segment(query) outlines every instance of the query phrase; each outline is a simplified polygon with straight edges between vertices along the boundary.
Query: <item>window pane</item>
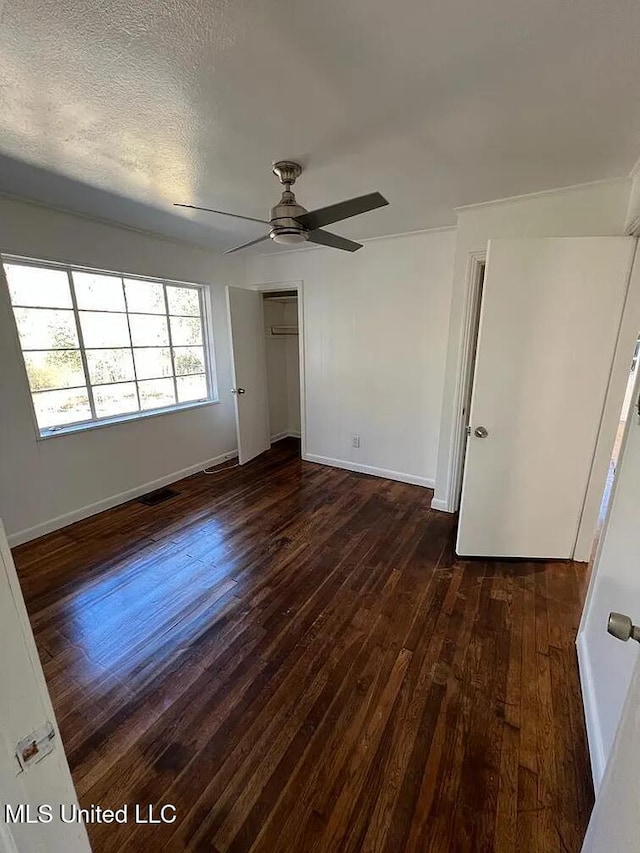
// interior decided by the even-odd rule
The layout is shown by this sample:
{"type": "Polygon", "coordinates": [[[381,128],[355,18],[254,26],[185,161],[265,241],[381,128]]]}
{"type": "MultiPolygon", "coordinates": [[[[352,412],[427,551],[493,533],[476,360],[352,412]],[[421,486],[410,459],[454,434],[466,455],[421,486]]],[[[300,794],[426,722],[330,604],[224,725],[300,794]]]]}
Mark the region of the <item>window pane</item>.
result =
{"type": "Polygon", "coordinates": [[[33,394],[34,407],[36,412],[37,421],[40,429],[83,421],[91,420],[91,412],[86,389],[47,391],[33,394]]]}
{"type": "Polygon", "coordinates": [[[107,417],[119,414],[129,413],[139,411],[136,389],[134,382],[123,383],[96,387],[93,390],[96,413],[98,417],[107,417]]]}
{"type": "Polygon", "coordinates": [[[158,346],[165,345],[169,343],[166,317],[158,317],[146,315],[130,315],[131,336],[134,346],[158,346]]]}
{"type": "Polygon", "coordinates": [[[68,277],[66,271],[11,264],[4,264],[5,271],[13,305],[68,308],[72,307],[68,277]]]}
{"type": "Polygon", "coordinates": [[[207,399],[207,390],[206,375],[199,375],[178,377],[177,382],[178,402],[184,402],[199,400],[207,399]]]}
{"type": "Polygon", "coordinates": [[[202,341],[201,324],[200,319],[195,317],[192,318],[170,317],[172,340],[173,344],[178,346],[183,345],[202,345],[202,341]]]}
{"type": "Polygon", "coordinates": [[[126,314],[81,311],[80,318],[84,343],[86,348],[99,347],[105,347],[113,348],[130,346],[129,332],[126,314]]]}
{"type": "Polygon", "coordinates": [[[22,349],[70,349],[79,347],[74,315],[72,311],[66,310],[55,310],[32,308],[16,308],[14,311],[22,349]]]}
{"type": "Polygon", "coordinates": [[[202,347],[179,347],[174,349],[174,355],[176,375],[187,374],[205,373],[204,351],[202,347]]]}
{"type": "Polygon", "coordinates": [[[28,352],[24,353],[25,364],[29,380],[29,384],[32,391],[41,391],[49,389],[58,389],[85,385],[86,381],[81,358],[79,350],[54,350],[43,352],[28,352]]]}
{"type": "Polygon", "coordinates": [[[141,409],[151,409],[174,405],[176,401],[175,398],[173,379],[157,379],[139,382],[138,385],[140,395],[141,409]]]}
{"type": "Polygon", "coordinates": [[[137,378],[141,379],[158,378],[172,375],[172,368],[171,357],[169,348],[161,348],[156,348],[135,349],[134,353],[137,378]]]}
{"type": "Polygon", "coordinates": [[[131,279],[124,279],[128,311],[132,312],[151,313],[165,313],[166,309],[164,298],[164,289],[162,283],[149,282],[131,279]]]}
{"type": "Polygon", "coordinates": [[[73,276],[77,305],[81,309],[124,311],[125,306],[122,281],[119,277],[89,273],[73,272],[73,276]]]}
{"type": "Polygon", "coordinates": [[[87,350],[86,352],[91,384],[112,383],[135,379],[131,349],[104,349],[102,350],[87,350]]]}
{"type": "Polygon", "coordinates": [[[167,286],[167,297],[170,314],[179,315],[200,316],[200,310],[199,291],[193,288],[171,286],[167,286]]]}

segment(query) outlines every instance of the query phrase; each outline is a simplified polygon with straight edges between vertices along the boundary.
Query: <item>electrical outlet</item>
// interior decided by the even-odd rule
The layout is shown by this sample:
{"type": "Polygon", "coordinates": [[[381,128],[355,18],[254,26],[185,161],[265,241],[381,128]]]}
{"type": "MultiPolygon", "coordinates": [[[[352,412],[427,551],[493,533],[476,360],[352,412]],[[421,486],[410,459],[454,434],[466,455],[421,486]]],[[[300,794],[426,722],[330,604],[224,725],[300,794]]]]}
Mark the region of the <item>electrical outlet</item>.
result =
{"type": "Polygon", "coordinates": [[[353,434],[352,439],[352,447],[355,448],[359,448],[360,446],[360,435],[358,434],[353,434]]]}

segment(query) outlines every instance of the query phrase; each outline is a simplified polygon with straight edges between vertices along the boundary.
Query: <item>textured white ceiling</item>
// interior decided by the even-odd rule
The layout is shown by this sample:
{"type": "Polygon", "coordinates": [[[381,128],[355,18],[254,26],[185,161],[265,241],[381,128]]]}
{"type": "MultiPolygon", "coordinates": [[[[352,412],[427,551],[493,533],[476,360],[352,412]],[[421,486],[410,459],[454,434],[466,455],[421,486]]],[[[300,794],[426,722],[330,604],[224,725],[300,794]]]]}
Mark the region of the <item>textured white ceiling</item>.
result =
{"type": "Polygon", "coordinates": [[[226,247],[261,234],[259,226],[217,216],[175,211],[173,200],[216,207],[263,218],[278,198],[278,185],[269,168],[273,159],[299,158],[307,168],[296,187],[300,202],[309,209],[378,189],[392,204],[334,229],[356,239],[453,223],[453,206],[627,174],[640,150],[640,2],[629,0],[264,0],[0,0],[0,190],[211,246],[226,247]]]}

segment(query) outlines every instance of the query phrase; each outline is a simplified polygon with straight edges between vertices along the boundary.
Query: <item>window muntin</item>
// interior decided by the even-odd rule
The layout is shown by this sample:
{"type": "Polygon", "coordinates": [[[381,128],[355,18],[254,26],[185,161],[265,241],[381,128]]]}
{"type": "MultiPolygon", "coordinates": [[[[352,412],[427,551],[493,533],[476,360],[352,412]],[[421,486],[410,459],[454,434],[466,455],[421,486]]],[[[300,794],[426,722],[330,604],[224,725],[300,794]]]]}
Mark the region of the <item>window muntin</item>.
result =
{"type": "Polygon", "coordinates": [[[121,275],[6,260],[4,267],[38,426],[42,436],[63,430],[136,417],[213,400],[208,338],[206,334],[204,288],[200,286],[125,277],[121,275]]]}

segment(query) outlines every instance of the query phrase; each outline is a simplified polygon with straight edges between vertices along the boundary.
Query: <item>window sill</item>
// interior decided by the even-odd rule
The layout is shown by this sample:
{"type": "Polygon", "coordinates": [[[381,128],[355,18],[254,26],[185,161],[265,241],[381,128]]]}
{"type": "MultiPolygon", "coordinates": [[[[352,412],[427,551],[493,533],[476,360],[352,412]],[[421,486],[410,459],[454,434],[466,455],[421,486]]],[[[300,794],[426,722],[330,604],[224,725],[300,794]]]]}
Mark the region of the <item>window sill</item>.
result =
{"type": "Polygon", "coordinates": [[[45,441],[53,438],[81,433],[116,425],[142,421],[155,417],[169,415],[219,404],[221,400],[213,399],[189,403],[179,406],[173,406],[168,408],[152,410],[145,412],[138,412],[128,415],[118,416],[90,423],[74,424],[42,433],[38,432],[36,437],[38,441],[45,441]]]}

